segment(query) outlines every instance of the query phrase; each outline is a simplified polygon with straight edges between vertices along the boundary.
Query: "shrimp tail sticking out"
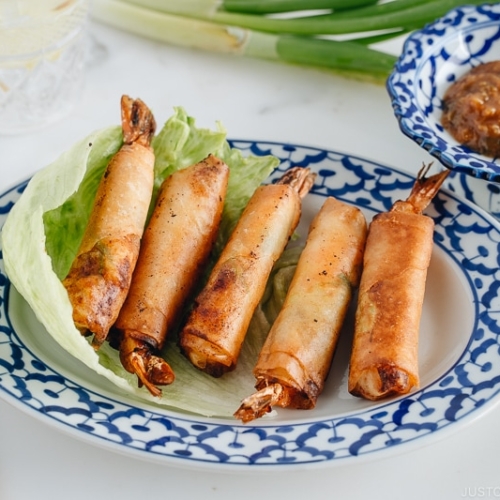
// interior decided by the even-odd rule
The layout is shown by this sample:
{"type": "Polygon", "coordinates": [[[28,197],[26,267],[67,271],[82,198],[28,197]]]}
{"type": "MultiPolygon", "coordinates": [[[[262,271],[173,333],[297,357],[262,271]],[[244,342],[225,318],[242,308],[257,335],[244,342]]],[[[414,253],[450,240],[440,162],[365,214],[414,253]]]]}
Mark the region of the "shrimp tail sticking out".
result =
{"type": "Polygon", "coordinates": [[[432,163],[426,165],[424,164],[418,173],[416,180],[406,201],[397,201],[390,210],[395,211],[412,212],[416,214],[422,214],[437,193],[450,172],[448,169],[429,177],[425,177],[432,165],[432,163]]]}
{"type": "Polygon", "coordinates": [[[252,316],[263,295],[268,278],[275,262],[281,254],[298,224],[301,213],[301,200],[311,189],[316,175],[307,168],[295,167],[286,172],[277,183],[260,186],[253,194],[212,271],[204,288],[195,300],[194,306],[180,334],[180,348],[194,366],[217,378],[234,369],[252,316]]]}
{"type": "Polygon", "coordinates": [[[157,355],[163,348],[169,332],[177,326],[184,303],[190,297],[208,259],[220,225],[229,176],[229,167],[214,155],[210,155],[199,163],[175,172],[164,181],[160,189],[156,203],[141,244],[141,249],[129,292],[115,325],[115,330],[121,338],[119,346],[121,361],[126,370],[137,375],[140,385],[144,385],[155,396],[162,394],[157,385],[167,385],[173,382],[175,376],[167,362],[157,355]]]}
{"type": "Polygon", "coordinates": [[[434,221],[422,213],[436,194],[449,173],[448,169],[428,178],[424,177],[430,168],[424,166],[420,171],[412,190],[406,201],[397,201],[389,211],[375,216],[370,225],[365,251],[355,319],[354,335],[349,368],[348,389],[351,394],[371,400],[378,400],[389,396],[406,394],[419,385],[418,360],[418,346],[420,323],[428,268],[430,264],[433,243],[434,221]]]}
{"type": "Polygon", "coordinates": [[[287,185],[297,192],[298,196],[302,199],[309,193],[314,183],[316,177],[316,173],[311,173],[308,168],[292,167],[275,183],[279,185],[287,185]]]}
{"type": "Polygon", "coordinates": [[[157,397],[161,396],[161,390],[156,386],[163,385],[169,385],[174,382],[175,378],[174,372],[165,360],[157,355],[153,354],[153,350],[150,344],[126,335],[122,340],[120,344],[120,359],[125,369],[129,372],[137,375],[140,387],[144,385],[152,395],[157,397]]]}
{"type": "Polygon", "coordinates": [[[63,283],[66,289],[73,308],[73,318],[75,325],[84,335],[93,334],[93,344],[96,349],[105,341],[127,295],[139,251],[140,241],[143,233],[153,189],[154,177],[154,154],[149,142],[155,130],[155,122],[152,114],[142,101],[123,96],[121,100],[122,127],[125,141],[109,163],[99,184],[89,219],[77,254],[63,283]]]}
{"type": "Polygon", "coordinates": [[[126,144],[138,143],[145,147],[149,147],[153,138],[156,128],[156,123],[153,115],[140,99],[134,100],[127,96],[122,96],[122,117],[121,121],[123,134],[123,142],[126,144]]]}
{"type": "Polygon", "coordinates": [[[242,401],[241,405],[234,414],[235,418],[240,419],[244,424],[263,416],[267,413],[271,412],[273,406],[278,406],[285,407],[289,406],[291,400],[289,391],[286,390],[280,383],[276,382],[264,387],[255,393],[249,396],[242,401]]]}
{"type": "Polygon", "coordinates": [[[367,230],[366,218],[358,208],[328,197],[310,225],[305,246],[301,254],[282,307],[267,336],[253,371],[256,381],[256,392],[245,399],[233,416],[246,423],[267,413],[275,406],[299,409],[310,409],[315,407],[317,400],[323,389],[354,289],[358,286],[367,230]]]}

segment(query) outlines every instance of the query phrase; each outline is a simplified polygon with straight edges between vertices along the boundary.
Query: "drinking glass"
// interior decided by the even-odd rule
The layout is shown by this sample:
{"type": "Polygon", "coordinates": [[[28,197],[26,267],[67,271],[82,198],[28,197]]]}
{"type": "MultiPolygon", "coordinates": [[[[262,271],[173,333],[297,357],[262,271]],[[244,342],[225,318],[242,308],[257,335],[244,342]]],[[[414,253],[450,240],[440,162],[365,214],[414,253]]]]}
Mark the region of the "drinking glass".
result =
{"type": "Polygon", "coordinates": [[[0,0],[0,133],[14,134],[38,129],[67,115],[78,100],[83,87],[86,43],[86,28],[88,13],[88,0],[0,0]]]}

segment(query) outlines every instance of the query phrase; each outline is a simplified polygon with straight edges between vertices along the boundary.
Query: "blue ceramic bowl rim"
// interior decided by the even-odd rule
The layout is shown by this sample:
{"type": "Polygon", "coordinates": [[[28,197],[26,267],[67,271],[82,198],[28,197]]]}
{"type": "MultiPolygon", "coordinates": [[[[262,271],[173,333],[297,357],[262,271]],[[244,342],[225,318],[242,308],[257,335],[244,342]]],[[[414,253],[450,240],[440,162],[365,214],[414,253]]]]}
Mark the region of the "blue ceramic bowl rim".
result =
{"type": "MultiPolygon", "coordinates": [[[[440,106],[440,100],[436,92],[435,82],[432,78],[437,72],[439,63],[438,59],[449,62],[452,56],[444,50],[446,44],[458,38],[460,34],[478,32],[486,27],[499,26],[495,38],[500,44],[500,4],[484,4],[480,5],[464,5],[450,10],[447,14],[413,33],[406,39],[402,51],[385,85],[391,99],[391,103],[401,131],[442,163],[447,168],[493,182],[500,182],[500,159],[487,158],[472,151],[468,148],[458,144],[443,130],[441,125],[429,117],[429,109],[423,110],[417,99],[417,94],[422,88],[420,71],[424,63],[432,59],[433,74],[428,77],[433,88],[428,98],[430,109],[440,106]]],[[[470,53],[467,58],[460,62],[457,68],[472,67],[491,59],[483,58],[493,44],[489,38],[483,45],[481,53],[470,53]]]]}

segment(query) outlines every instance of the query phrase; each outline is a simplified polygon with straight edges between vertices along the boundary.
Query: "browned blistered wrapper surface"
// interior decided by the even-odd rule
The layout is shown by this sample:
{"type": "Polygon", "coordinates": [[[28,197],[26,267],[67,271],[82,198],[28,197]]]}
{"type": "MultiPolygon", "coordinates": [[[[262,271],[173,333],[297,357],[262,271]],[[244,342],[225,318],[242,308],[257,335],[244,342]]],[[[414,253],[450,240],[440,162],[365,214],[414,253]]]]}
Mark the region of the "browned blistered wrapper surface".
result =
{"type": "Polygon", "coordinates": [[[371,223],[364,256],[364,267],[360,285],[355,322],[355,330],[349,375],[349,392],[371,399],[377,399],[392,394],[404,394],[419,384],[418,356],[419,330],[428,268],[432,252],[434,222],[427,216],[401,212],[389,212],[377,215],[371,223]]]}
{"type": "Polygon", "coordinates": [[[141,238],[143,233],[147,214],[151,200],[154,178],[153,168],[154,162],[154,155],[152,150],[136,143],[124,145],[111,160],[99,186],[94,203],[94,207],[85,232],[79,252],[82,253],[91,249],[96,242],[104,238],[118,238],[133,235],[141,238]]]}
{"type": "Polygon", "coordinates": [[[172,174],[163,184],[159,193],[155,208],[143,237],[140,253],[129,293],[118,318],[116,326],[135,338],[146,341],[157,348],[161,348],[169,331],[177,322],[184,303],[191,293],[206,263],[216,237],[221,218],[229,174],[229,169],[226,164],[212,155],[203,161],[172,174]]]}
{"type": "Polygon", "coordinates": [[[122,147],[111,160],[99,186],[94,203],[93,209],[76,258],[64,283],[73,306],[75,324],[82,330],[88,329],[95,334],[95,341],[98,345],[104,341],[110,328],[115,321],[127,294],[138,256],[140,242],[144,229],[153,187],[153,177],[154,155],[152,150],[139,144],[133,143],[122,147]]]}
{"type": "Polygon", "coordinates": [[[306,244],[299,261],[284,304],[265,342],[254,371],[258,388],[274,382],[282,384],[291,395],[290,407],[301,408],[314,408],[318,396],[322,391],[354,289],[358,284],[360,275],[367,229],[365,217],[359,209],[332,198],[328,198],[311,224],[306,244]]]}
{"type": "Polygon", "coordinates": [[[219,376],[225,371],[233,369],[236,364],[251,318],[264,292],[267,280],[274,264],[281,254],[298,223],[301,211],[301,199],[293,188],[285,184],[273,184],[259,187],[251,198],[225,248],[213,270],[206,286],[196,300],[194,309],[181,333],[180,342],[182,348],[194,364],[215,376],[219,376]]]}

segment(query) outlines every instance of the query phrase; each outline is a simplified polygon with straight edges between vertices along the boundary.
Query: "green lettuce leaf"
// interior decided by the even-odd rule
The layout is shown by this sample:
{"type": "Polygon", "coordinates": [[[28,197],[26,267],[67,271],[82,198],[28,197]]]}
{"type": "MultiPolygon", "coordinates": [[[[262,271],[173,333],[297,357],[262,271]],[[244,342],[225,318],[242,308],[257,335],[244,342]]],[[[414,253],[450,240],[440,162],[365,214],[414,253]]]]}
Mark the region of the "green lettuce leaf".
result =
{"type": "MultiPolygon", "coordinates": [[[[133,397],[171,408],[208,416],[229,416],[236,410],[242,398],[252,392],[254,383],[252,368],[271,322],[262,307],[256,312],[236,370],[219,379],[215,379],[195,369],[180,353],[174,338],[168,340],[163,354],[176,373],[176,381],[170,386],[163,388],[163,395],[160,399],[152,397],[146,389],[137,387],[137,378],[122,368],[117,351],[106,344],[96,352],[74,326],[72,319],[72,308],[61,280],[66,274],[76,253],[88,219],[98,184],[109,160],[121,145],[122,133],[120,127],[111,127],[91,134],[33,177],[9,215],[2,231],[3,255],[7,274],[13,285],[27,302],[47,331],[64,349],[133,397]]],[[[197,128],[194,120],[179,106],[154,139],[155,160],[155,185],[157,189],[168,175],[201,160],[211,153],[225,161],[230,168],[230,177],[222,224],[213,259],[221,250],[254,190],[263,182],[278,164],[279,160],[272,156],[246,157],[238,150],[230,147],[226,139],[226,132],[219,123],[214,130],[197,128]]]]}

